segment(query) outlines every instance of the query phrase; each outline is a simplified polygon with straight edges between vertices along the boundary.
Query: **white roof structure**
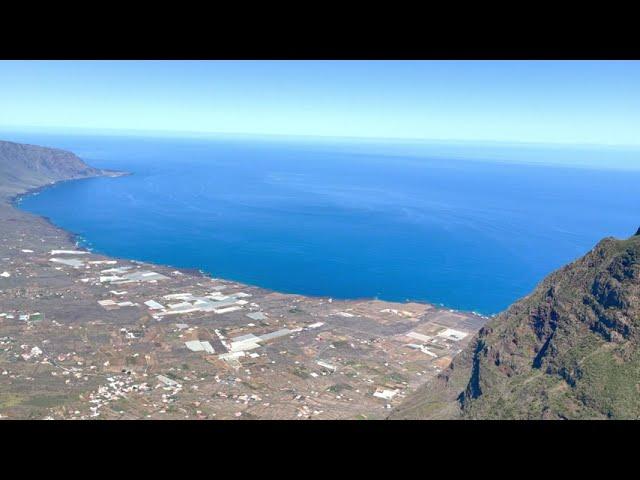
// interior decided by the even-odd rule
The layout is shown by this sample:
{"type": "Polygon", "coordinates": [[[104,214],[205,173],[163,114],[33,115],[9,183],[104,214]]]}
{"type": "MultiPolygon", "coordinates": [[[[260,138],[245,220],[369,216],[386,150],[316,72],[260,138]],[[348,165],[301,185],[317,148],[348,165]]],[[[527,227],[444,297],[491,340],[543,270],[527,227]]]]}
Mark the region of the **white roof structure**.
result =
{"type": "Polygon", "coordinates": [[[167,377],[163,375],[157,375],[157,379],[161,382],[168,386],[173,387],[180,387],[181,385],[177,382],[168,377],[167,377]]]}
{"type": "Polygon", "coordinates": [[[450,340],[457,341],[464,339],[468,334],[468,333],[461,331],[449,328],[447,328],[443,331],[438,333],[437,336],[445,338],[450,340]]]}
{"type": "Polygon", "coordinates": [[[211,354],[215,353],[213,348],[208,341],[192,340],[194,341],[189,341],[185,342],[185,344],[189,350],[196,352],[204,351],[205,352],[211,354]]]}
{"type": "Polygon", "coordinates": [[[415,332],[411,331],[406,334],[406,336],[425,342],[429,342],[432,338],[431,336],[424,335],[417,332],[415,332]]]}
{"type": "Polygon", "coordinates": [[[336,371],[338,369],[335,366],[330,364],[323,361],[317,361],[316,363],[320,366],[324,368],[332,371],[336,371]]]}
{"type": "Polygon", "coordinates": [[[251,350],[259,347],[260,338],[252,334],[249,334],[231,339],[230,348],[230,352],[238,352],[247,350],[251,350]]]}
{"type": "Polygon", "coordinates": [[[235,311],[240,310],[243,308],[240,306],[232,306],[228,307],[215,309],[212,311],[217,314],[229,313],[235,311]]]}
{"type": "Polygon", "coordinates": [[[261,335],[259,338],[260,341],[266,341],[275,338],[288,335],[293,332],[290,330],[285,328],[267,334],[261,335]]]}
{"type": "Polygon", "coordinates": [[[144,302],[144,304],[148,306],[151,310],[160,310],[164,309],[164,306],[157,302],[153,300],[149,300],[144,302]]]}
{"type": "Polygon", "coordinates": [[[189,341],[185,342],[186,347],[190,350],[196,352],[203,351],[204,349],[202,345],[199,340],[195,340],[193,341],[189,341]]]}
{"type": "Polygon", "coordinates": [[[211,354],[215,353],[213,348],[209,341],[202,341],[200,342],[205,352],[211,354]]]}
{"type": "Polygon", "coordinates": [[[379,398],[387,400],[391,400],[398,392],[397,390],[379,389],[373,393],[373,396],[379,398]]]}
{"type": "MultiPolygon", "coordinates": [[[[232,296],[227,297],[221,296],[217,293],[205,296],[195,296],[190,293],[169,294],[162,297],[166,300],[177,300],[178,302],[169,304],[164,308],[158,302],[152,303],[156,310],[160,310],[156,313],[160,316],[198,312],[229,313],[243,308],[237,304],[246,302],[239,300],[232,296]]],[[[144,302],[150,307],[149,303],[144,302]]]]}
{"type": "Polygon", "coordinates": [[[242,366],[238,359],[246,355],[244,351],[239,351],[237,352],[231,352],[223,354],[218,355],[218,358],[226,362],[227,364],[235,369],[238,369],[242,366]]]}
{"type": "Polygon", "coordinates": [[[101,270],[100,274],[101,273],[107,274],[110,273],[123,273],[132,268],[133,267],[127,266],[121,266],[123,267],[119,267],[101,270]]]}
{"type": "Polygon", "coordinates": [[[170,277],[151,271],[141,271],[129,273],[124,275],[124,279],[122,281],[118,281],[118,283],[128,283],[140,281],[164,280],[170,277]]]}
{"type": "Polygon", "coordinates": [[[122,273],[131,268],[129,267],[120,267],[116,268],[103,270],[100,272],[104,274],[115,273],[123,274],[121,276],[115,275],[104,275],[100,277],[100,282],[107,282],[115,284],[123,284],[137,282],[155,282],[155,281],[168,279],[169,277],[153,271],[136,271],[128,273],[122,273]]]}
{"type": "Polygon", "coordinates": [[[84,262],[81,261],[76,259],[53,258],[52,259],[51,257],[50,261],[56,263],[67,265],[76,268],[84,266],[84,262]]]}
{"type": "Polygon", "coordinates": [[[176,294],[168,294],[163,296],[164,299],[170,300],[174,299],[185,300],[193,298],[193,295],[190,293],[180,293],[176,294]]]}
{"type": "Polygon", "coordinates": [[[234,294],[231,295],[237,298],[244,298],[251,297],[251,294],[248,294],[244,292],[238,292],[234,294]]]}
{"type": "Polygon", "coordinates": [[[259,337],[253,334],[248,334],[244,335],[232,338],[232,342],[256,341],[259,341],[259,337]]]}
{"type": "Polygon", "coordinates": [[[414,349],[419,350],[426,354],[435,358],[439,356],[433,352],[426,347],[427,346],[416,344],[406,344],[407,347],[414,349]]]}

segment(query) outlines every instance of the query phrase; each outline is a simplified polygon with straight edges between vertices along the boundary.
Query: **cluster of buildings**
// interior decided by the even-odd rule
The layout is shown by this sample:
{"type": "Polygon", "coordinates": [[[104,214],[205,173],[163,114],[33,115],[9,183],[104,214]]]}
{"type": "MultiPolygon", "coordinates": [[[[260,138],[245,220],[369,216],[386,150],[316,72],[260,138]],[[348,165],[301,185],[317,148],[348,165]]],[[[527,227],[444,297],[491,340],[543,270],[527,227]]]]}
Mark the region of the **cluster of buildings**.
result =
{"type": "Polygon", "coordinates": [[[132,261],[115,260],[81,250],[30,248],[21,249],[22,266],[11,271],[11,288],[0,289],[0,338],[21,339],[3,344],[0,355],[0,391],[24,390],[24,384],[38,385],[31,397],[4,403],[0,394],[0,416],[13,418],[35,413],[47,418],[383,418],[392,407],[446,366],[487,319],[476,315],[444,310],[418,303],[396,304],[371,300],[345,301],[282,294],[227,281],[132,261]]]}

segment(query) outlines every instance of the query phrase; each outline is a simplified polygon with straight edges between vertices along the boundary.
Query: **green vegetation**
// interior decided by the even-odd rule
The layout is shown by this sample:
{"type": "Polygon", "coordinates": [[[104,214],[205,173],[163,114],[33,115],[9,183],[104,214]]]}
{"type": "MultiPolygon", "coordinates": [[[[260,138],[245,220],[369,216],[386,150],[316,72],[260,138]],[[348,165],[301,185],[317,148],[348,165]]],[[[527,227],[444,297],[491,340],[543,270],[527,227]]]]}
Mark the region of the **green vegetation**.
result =
{"type": "Polygon", "coordinates": [[[50,408],[58,406],[65,404],[69,400],[68,396],[64,395],[43,395],[39,396],[31,397],[23,403],[29,406],[43,408],[50,408]]]}
{"type": "Polygon", "coordinates": [[[24,401],[24,397],[13,393],[7,392],[3,392],[5,393],[0,393],[0,410],[7,410],[14,407],[21,405],[24,401]]]}
{"type": "Polygon", "coordinates": [[[300,366],[296,366],[293,370],[293,374],[303,379],[307,379],[311,376],[310,375],[306,368],[300,366]]]}
{"type": "Polygon", "coordinates": [[[551,274],[528,296],[517,302],[486,325],[467,348],[442,375],[408,399],[392,414],[390,418],[565,419],[639,419],[640,412],[640,235],[625,240],[605,239],[584,257],[551,274]]]}
{"type": "Polygon", "coordinates": [[[335,384],[327,388],[327,391],[338,394],[346,390],[351,390],[353,389],[351,385],[342,383],[338,383],[340,384],[335,384]]]}

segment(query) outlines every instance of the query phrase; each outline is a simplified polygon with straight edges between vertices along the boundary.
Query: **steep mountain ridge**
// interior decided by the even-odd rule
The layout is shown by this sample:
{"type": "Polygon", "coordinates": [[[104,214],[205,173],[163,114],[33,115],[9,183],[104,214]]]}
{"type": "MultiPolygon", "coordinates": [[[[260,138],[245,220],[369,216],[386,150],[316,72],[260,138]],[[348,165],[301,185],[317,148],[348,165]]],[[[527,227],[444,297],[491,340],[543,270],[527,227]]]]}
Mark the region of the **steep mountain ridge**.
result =
{"type": "Polygon", "coordinates": [[[391,418],[452,418],[505,419],[541,418],[548,419],[575,418],[640,418],[640,230],[627,240],[605,238],[583,257],[553,273],[543,280],[532,293],[514,304],[487,324],[470,344],[438,378],[426,385],[392,413],[391,418]]]}
{"type": "Polygon", "coordinates": [[[104,175],[115,175],[119,172],[98,169],[89,166],[73,153],[63,150],[0,140],[0,197],[9,197],[27,190],[62,180],[74,179],[104,175]]]}

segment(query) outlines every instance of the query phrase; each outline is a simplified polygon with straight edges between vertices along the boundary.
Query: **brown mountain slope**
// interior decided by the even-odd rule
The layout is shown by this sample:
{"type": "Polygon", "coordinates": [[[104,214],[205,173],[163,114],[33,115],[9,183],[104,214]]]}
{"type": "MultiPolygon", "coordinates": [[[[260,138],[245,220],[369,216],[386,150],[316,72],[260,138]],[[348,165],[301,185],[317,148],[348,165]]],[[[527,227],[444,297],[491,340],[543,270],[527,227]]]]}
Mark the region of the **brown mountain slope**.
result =
{"type": "Polygon", "coordinates": [[[628,240],[604,239],[582,258],[549,275],[530,295],[522,299],[487,324],[465,351],[456,358],[449,369],[404,402],[389,418],[477,418],[481,419],[640,418],[640,230],[628,240]]]}
{"type": "Polygon", "coordinates": [[[46,185],[61,180],[74,179],[102,175],[117,174],[117,172],[111,172],[90,167],[74,154],[64,150],[4,141],[0,141],[0,197],[9,197],[25,190],[46,185]]]}

